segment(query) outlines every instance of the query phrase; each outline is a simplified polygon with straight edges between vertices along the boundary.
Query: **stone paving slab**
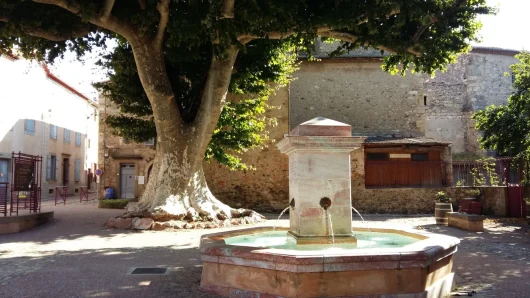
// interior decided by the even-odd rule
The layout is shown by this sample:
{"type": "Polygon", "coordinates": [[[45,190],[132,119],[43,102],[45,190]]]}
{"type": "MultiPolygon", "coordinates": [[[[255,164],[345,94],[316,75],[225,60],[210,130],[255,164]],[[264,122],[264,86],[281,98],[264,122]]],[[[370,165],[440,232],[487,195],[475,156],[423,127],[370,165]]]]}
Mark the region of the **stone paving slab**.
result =
{"type": "MultiPolygon", "coordinates": [[[[66,205],[43,204],[43,211],[55,211],[55,218],[53,222],[23,233],[0,236],[0,297],[182,297],[217,297],[212,295],[198,292],[202,268],[198,250],[199,240],[202,234],[222,231],[227,229],[204,230],[152,231],[139,232],[108,229],[102,226],[108,218],[121,214],[123,210],[97,209],[97,201],[79,203],[67,201],[66,205]],[[136,276],[127,274],[133,267],[170,267],[169,274],[154,276],[140,275],[136,276]]],[[[365,215],[370,226],[400,228],[419,227],[428,231],[457,237],[462,241],[455,258],[455,267],[458,290],[462,292],[475,290],[479,293],[473,297],[530,297],[530,235],[526,233],[528,226],[512,224],[484,224],[485,233],[473,233],[450,227],[437,226],[432,215],[415,216],[365,215]]],[[[279,222],[279,226],[288,226],[287,216],[279,222]]],[[[354,226],[365,227],[362,222],[355,220],[354,226]]],[[[274,225],[273,219],[261,225],[274,225]]],[[[270,219],[278,217],[270,214],[266,217],[270,219]]]]}

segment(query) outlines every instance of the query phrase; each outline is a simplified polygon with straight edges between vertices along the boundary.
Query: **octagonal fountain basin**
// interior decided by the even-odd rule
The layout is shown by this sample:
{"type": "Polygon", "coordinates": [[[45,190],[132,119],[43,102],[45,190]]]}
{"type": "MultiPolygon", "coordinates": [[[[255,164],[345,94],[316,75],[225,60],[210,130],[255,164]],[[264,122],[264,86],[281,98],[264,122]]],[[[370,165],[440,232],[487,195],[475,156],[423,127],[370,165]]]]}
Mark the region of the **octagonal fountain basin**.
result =
{"type": "Polygon", "coordinates": [[[450,292],[453,284],[452,257],[456,251],[459,242],[457,238],[416,230],[381,229],[353,228],[353,233],[357,239],[357,243],[317,244],[297,245],[285,228],[260,227],[205,235],[201,239],[200,248],[203,264],[201,283],[201,290],[226,297],[251,297],[255,298],[292,297],[403,297],[443,297],[450,292]]]}

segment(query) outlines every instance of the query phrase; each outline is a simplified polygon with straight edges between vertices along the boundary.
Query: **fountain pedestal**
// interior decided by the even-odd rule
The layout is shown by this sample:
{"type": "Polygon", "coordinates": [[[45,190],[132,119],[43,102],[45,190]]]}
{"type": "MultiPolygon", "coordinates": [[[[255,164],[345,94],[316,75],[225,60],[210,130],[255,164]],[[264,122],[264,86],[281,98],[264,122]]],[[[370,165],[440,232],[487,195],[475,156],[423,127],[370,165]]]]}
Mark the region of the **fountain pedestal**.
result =
{"type": "Polygon", "coordinates": [[[290,229],[289,234],[300,244],[355,243],[356,240],[352,233],[351,175],[351,163],[350,152],[360,148],[365,137],[351,137],[352,126],[322,117],[318,117],[301,124],[292,130],[289,135],[277,144],[278,149],[289,156],[290,229]]]}

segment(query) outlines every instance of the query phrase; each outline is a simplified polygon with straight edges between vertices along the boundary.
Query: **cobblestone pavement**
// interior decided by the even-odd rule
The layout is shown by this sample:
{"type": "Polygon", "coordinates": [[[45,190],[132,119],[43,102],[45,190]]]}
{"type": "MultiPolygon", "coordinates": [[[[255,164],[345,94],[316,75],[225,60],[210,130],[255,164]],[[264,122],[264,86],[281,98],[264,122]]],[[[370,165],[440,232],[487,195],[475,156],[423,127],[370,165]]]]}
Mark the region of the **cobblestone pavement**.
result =
{"type": "MultiPolygon", "coordinates": [[[[55,211],[55,221],[24,233],[0,236],[0,297],[210,297],[214,296],[199,292],[201,265],[198,246],[200,235],[214,230],[185,230],[174,232],[160,232],[150,231],[138,232],[107,229],[102,225],[109,217],[121,214],[120,210],[97,209],[97,201],[79,203],[74,198],[64,205],[43,204],[43,211],[55,211]],[[134,267],[170,267],[168,274],[154,276],[128,274],[134,267]]],[[[455,257],[455,270],[459,292],[474,291],[478,293],[475,297],[530,297],[530,235],[526,234],[528,227],[514,224],[487,224],[485,233],[470,233],[449,227],[436,226],[432,216],[417,216],[411,217],[366,215],[369,226],[388,227],[419,227],[428,231],[450,235],[460,238],[462,242],[455,257]]],[[[288,221],[283,218],[278,225],[288,225],[288,221]]],[[[354,225],[363,226],[362,222],[355,220],[354,225]]],[[[270,220],[265,225],[273,225],[275,220],[270,220]]],[[[269,219],[278,215],[268,215],[269,219]]]]}

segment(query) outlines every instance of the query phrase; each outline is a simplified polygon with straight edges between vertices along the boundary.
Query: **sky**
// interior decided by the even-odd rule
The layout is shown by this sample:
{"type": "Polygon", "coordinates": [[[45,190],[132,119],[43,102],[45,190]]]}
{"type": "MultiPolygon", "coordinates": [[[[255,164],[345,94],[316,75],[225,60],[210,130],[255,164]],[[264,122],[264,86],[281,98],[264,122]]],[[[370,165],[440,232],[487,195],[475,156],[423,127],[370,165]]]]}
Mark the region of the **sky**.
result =
{"type": "MultiPolygon", "coordinates": [[[[530,35],[526,32],[530,25],[530,17],[527,15],[530,10],[530,0],[487,0],[488,5],[499,8],[497,15],[479,17],[483,25],[480,35],[482,39],[480,43],[474,44],[480,46],[495,47],[518,50],[530,50],[530,35]]],[[[84,58],[85,63],[78,62],[73,55],[68,55],[61,61],[55,63],[51,68],[52,72],[60,78],[90,98],[97,98],[97,91],[90,85],[94,82],[105,80],[105,71],[94,64],[97,59],[98,53],[95,53],[84,58]]]]}

